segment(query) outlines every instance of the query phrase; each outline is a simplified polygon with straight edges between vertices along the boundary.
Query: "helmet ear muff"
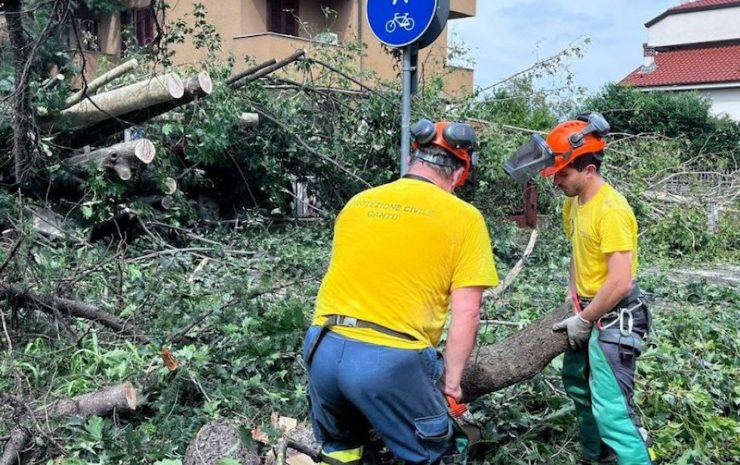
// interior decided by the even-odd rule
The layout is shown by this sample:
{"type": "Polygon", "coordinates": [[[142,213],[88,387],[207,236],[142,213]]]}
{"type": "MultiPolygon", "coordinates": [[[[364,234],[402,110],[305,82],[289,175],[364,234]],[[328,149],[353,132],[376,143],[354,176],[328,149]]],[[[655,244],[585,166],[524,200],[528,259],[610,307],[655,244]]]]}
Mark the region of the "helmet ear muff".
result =
{"type": "Polygon", "coordinates": [[[429,143],[435,139],[436,135],[436,131],[435,124],[431,121],[427,119],[420,119],[410,130],[410,134],[416,143],[420,145],[425,145],[429,143]]]}

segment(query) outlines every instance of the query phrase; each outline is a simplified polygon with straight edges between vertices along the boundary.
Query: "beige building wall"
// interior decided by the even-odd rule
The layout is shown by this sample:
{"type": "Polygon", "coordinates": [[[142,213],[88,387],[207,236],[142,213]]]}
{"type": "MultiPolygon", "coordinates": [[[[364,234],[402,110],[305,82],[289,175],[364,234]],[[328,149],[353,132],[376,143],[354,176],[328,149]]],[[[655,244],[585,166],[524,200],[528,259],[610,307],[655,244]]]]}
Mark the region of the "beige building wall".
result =
{"type": "MultiPolygon", "coordinates": [[[[273,58],[280,59],[299,49],[305,49],[308,56],[321,56],[320,49],[328,47],[341,47],[346,43],[359,41],[367,45],[365,57],[358,53],[351,60],[361,76],[368,71],[376,73],[382,79],[397,79],[398,70],[394,67],[395,61],[373,35],[365,18],[365,0],[301,0],[298,15],[301,24],[297,37],[268,32],[267,0],[244,0],[230,1],[227,9],[223,0],[201,0],[208,12],[208,21],[215,26],[222,38],[224,55],[233,55],[237,61],[236,70],[247,68],[246,58],[257,63],[273,58]],[[337,45],[321,44],[311,39],[322,32],[330,32],[337,35],[337,45]],[[323,6],[336,12],[327,18],[322,10],[323,6]]],[[[439,75],[444,77],[447,94],[454,96],[473,89],[473,70],[447,66],[447,28],[435,43],[419,52],[419,69],[420,83],[439,75]]],[[[205,57],[205,51],[197,51],[188,40],[183,44],[174,46],[176,63],[198,65],[205,57]]],[[[451,19],[475,15],[476,0],[451,0],[451,19]]],[[[192,1],[179,0],[167,12],[167,20],[171,21],[188,16],[192,18],[192,1]]]]}

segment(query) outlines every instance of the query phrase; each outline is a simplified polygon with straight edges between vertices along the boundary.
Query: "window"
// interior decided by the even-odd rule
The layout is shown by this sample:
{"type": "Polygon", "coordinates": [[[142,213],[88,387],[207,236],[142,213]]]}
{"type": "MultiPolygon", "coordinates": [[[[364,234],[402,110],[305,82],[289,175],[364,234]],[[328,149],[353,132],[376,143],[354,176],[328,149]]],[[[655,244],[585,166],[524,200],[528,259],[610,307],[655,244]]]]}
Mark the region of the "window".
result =
{"type": "Polygon", "coordinates": [[[83,51],[100,51],[98,38],[99,30],[98,21],[94,19],[77,19],[78,24],[79,38],[83,51]]]}
{"type": "Polygon", "coordinates": [[[267,0],[268,14],[268,30],[272,32],[295,36],[298,36],[298,30],[299,0],[267,0]]]}
{"type": "Polygon", "coordinates": [[[130,28],[131,34],[131,38],[134,39],[136,44],[140,46],[144,46],[150,44],[154,39],[156,32],[154,17],[154,11],[149,7],[143,8],[134,8],[121,14],[121,22],[122,26],[130,28]]]}

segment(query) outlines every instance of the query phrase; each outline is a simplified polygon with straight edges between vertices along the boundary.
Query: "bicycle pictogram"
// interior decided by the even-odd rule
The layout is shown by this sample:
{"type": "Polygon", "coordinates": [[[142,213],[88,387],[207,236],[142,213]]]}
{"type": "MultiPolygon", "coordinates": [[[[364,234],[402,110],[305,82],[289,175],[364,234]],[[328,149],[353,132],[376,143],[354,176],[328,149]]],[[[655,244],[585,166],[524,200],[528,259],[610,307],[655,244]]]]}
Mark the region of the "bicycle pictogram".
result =
{"type": "MultiPolygon", "coordinates": [[[[398,0],[393,0],[392,5],[395,6],[398,2],[398,0]]],[[[410,0],[403,0],[404,2],[404,4],[408,4],[408,1],[410,0]]]]}
{"type": "Polygon", "coordinates": [[[393,18],[389,20],[385,25],[385,30],[389,33],[393,33],[397,26],[407,31],[410,31],[414,29],[415,23],[414,19],[409,17],[409,13],[402,14],[398,13],[395,13],[393,18]]]}

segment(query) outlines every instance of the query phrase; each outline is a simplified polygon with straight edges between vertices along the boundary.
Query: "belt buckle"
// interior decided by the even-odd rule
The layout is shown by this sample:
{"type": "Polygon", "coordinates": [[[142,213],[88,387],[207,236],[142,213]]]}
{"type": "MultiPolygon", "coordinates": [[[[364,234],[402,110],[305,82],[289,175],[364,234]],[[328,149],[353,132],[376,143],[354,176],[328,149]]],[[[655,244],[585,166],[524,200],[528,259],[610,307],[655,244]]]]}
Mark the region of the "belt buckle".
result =
{"type": "Polygon", "coordinates": [[[355,328],[358,326],[358,319],[354,317],[344,316],[342,316],[338,323],[341,326],[355,328]]]}

